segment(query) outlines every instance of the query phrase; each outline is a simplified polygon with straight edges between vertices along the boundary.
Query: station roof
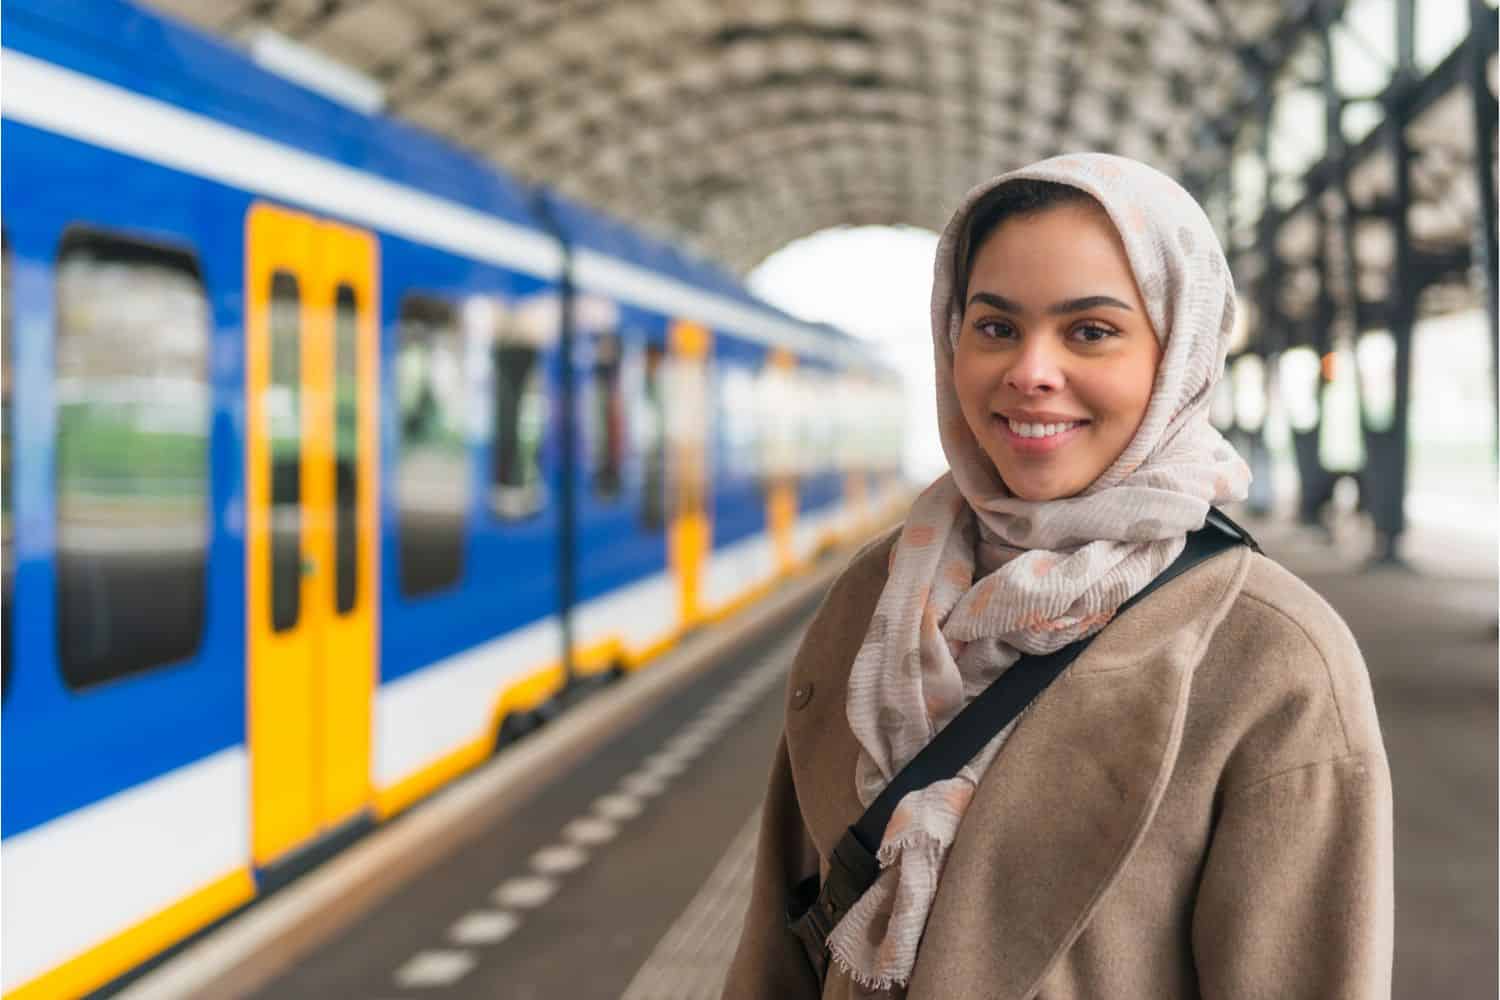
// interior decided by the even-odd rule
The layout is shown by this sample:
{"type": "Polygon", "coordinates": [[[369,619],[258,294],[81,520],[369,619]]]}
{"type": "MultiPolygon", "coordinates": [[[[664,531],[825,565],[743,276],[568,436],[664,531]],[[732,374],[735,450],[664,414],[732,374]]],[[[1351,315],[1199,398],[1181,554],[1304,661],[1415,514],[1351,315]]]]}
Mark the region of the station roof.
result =
{"type": "Polygon", "coordinates": [[[440,134],[528,181],[540,183],[744,270],[797,237],[839,224],[909,224],[938,229],[965,190],[990,175],[1058,152],[1099,148],[1141,158],[1185,178],[1209,178],[1229,167],[1229,136],[1211,124],[1254,92],[1244,57],[1305,15],[1304,4],[1261,0],[1119,0],[1106,3],[1060,0],[565,0],[152,0],[150,4],[231,41],[244,42],[267,29],[356,69],[380,85],[385,112],[440,134]]]}

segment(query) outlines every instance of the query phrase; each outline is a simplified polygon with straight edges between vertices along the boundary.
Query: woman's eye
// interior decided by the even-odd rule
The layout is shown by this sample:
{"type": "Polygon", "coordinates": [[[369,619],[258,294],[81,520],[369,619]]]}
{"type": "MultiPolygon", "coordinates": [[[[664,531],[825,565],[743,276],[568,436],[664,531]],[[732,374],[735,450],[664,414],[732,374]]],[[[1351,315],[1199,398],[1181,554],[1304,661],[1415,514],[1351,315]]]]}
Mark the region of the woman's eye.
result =
{"type": "Polygon", "coordinates": [[[1091,324],[1086,324],[1075,329],[1075,336],[1080,340],[1089,344],[1095,344],[1117,335],[1115,331],[1107,327],[1091,324]]]}
{"type": "Polygon", "coordinates": [[[1013,328],[1009,323],[992,319],[978,320],[974,325],[976,330],[986,337],[992,339],[1007,338],[1013,336],[1013,328]]]}

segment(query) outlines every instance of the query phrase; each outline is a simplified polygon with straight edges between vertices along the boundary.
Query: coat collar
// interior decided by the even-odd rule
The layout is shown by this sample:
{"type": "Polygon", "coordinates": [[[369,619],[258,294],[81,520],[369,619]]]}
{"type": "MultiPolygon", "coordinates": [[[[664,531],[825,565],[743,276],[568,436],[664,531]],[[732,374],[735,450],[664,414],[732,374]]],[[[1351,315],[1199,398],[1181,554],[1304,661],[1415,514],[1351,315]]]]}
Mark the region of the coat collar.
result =
{"type": "MultiPolygon", "coordinates": [[[[1031,994],[1058,956],[1076,939],[1150,823],[1173,772],[1184,723],[1189,683],[1210,637],[1239,592],[1252,557],[1241,548],[1185,573],[1111,623],[1077,661],[1029,708],[983,779],[955,839],[923,938],[942,945],[920,950],[908,995],[913,998],[966,995],[977,982],[996,1000],[1018,1000],[1031,994]]],[[[804,817],[823,857],[863,811],[852,786],[858,746],[847,723],[845,679],[884,580],[880,577],[844,599],[868,598],[856,614],[841,614],[823,647],[798,660],[791,682],[824,687],[805,709],[788,712],[787,737],[804,817]]]]}

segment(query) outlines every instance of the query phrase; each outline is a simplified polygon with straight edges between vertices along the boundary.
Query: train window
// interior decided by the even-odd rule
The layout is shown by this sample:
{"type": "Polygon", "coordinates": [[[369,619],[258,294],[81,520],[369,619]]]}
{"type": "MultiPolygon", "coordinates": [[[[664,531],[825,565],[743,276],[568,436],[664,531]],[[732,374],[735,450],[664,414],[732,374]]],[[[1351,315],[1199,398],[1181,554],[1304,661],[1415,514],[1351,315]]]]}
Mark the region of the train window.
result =
{"type": "Polygon", "coordinates": [[[361,416],[358,371],[358,302],[354,288],[342,283],[336,290],[334,318],[335,427],[334,456],[335,504],[335,581],[336,613],[345,614],[358,604],[358,554],[357,519],[361,416]]]}
{"type": "Polygon", "coordinates": [[[12,337],[11,280],[11,251],[7,233],[0,231],[0,436],[0,513],[0,560],[3,564],[3,602],[0,606],[0,697],[9,692],[13,645],[12,636],[15,565],[13,511],[13,469],[12,454],[14,440],[12,394],[12,367],[14,360],[12,337]]]}
{"type": "Polygon", "coordinates": [[[501,340],[494,349],[493,366],[495,381],[494,435],[492,442],[492,467],[491,509],[502,518],[519,518],[534,513],[541,508],[544,496],[541,479],[540,455],[547,414],[547,401],[544,370],[539,349],[531,343],[501,340]]]}
{"type": "Polygon", "coordinates": [[[466,515],[470,494],[470,464],[464,432],[464,408],[463,341],[456,311],[448,302],[415,292],[406,296],[400,305],[396,375],[400,428],[397,486],[400,585],[404,596],[418,596],[456,585],[462,574],[466,515]]]}
{"type": "Polygon", "coordinates": [[[647,530],[658,531],[664,529],[666,517],[666,457],[667,445],[664,401],[666,357],[661,347],[648,344],[645,354],[644,384],[634,425],[639,436],[637,450],[643,461],[643,496],[642,521],[647,530]]]}
{"type": "Polygon", "coordinates": [[[760,442],[760,418],[754,374],[744,368],[725,367],[719,381],[718,388],[720,443],[724,457],[724,465],[730,476],[739,479],[755,479],[759,476],[760,442]]]}
{"type": "Polygon", "coordinates": [[[55,436],[57,642],[60,668],[68,687],[83,688],[186,658],[198,648],[203,633],[209,527],[210,315],[199,267],[190,253],[76,228],[63,236],[56,269],[57,325],[56,329],[55,436]]]}
{"type": "Polygon", "coordinates": [[[270,345],[267,409],[271,455],[271,530],[270,571],[272,630],[281,632],[295,626],[300,616],[302,511],[301,300],[298,279],[284,270],[272,274],[269,305],[270,345]]]}
{"type": "Polygon", "coordinates": [[[792,474],[795,454],[795,440],[793,434],[793,402],[790,392],[790,372],[786,367],[774,362],[765,367],[756,379],[759,410],[765,419],[761,440],[761,467],[768,478],[781,479],[792,474]]]}
{"type": "Polygon", "coordinates": [[[596,340],[591,383],[589,440],[592,448],[591,467],[594,495],[611,500],[621,493],[625,434],[621,347],[618,334],[603,334],[596,340]]]}

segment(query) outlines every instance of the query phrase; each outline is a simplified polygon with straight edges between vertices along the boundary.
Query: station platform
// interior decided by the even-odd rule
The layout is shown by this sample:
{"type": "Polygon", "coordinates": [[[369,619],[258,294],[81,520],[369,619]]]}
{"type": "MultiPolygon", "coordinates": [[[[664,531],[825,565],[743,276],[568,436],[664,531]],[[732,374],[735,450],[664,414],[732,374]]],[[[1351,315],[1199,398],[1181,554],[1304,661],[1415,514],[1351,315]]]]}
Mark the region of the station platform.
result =
{"type": "MultiPolygon", "coordinates": [[[[666,663],[598,693],[465,780],[202,940],[119,994],[128,997],[351,998],[605,998],[693,1000],[718,997],[748,894],[759,802],[781,720],[784,675],[822,588],[848,556],[833,554],[754,622],[677,663],[666,663]]],[[[1396,997],[1493,998],[1497,991],[1496,713],[1497,591],[1495,526],[1436,517],[1411,526],[1407,568],[1365,568],[1372,545],[1357,532],[1336,527],[1331,535],[1281,522],[1245,522],[1274,557],[1306,579],[1345,617],[1359,640],[1372,676],[1395,784],[1397,911],[1396,997]]]]}

